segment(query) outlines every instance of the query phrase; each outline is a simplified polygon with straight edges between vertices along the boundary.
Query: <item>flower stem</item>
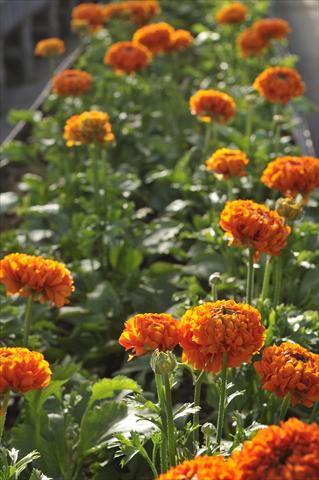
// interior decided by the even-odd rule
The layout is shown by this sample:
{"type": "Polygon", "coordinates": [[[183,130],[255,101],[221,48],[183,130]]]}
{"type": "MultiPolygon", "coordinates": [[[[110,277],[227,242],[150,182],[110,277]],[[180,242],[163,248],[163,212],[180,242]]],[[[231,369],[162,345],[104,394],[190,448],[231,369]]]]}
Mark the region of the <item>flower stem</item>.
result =
{"type": "Polygon", "coordinates": [[[93,145],[90,149],[92,160],[92,165],[93,183],[94,201],[95,209],[96,213],[98,213],[100,208],[100,199],[99,184],[99,180],[98,163],[97,150],[95,145],[93,145]]]}
{"type": "Polygon", "coordinates": [[[281,289],[282,277],[282,256],[281,256],[277,258],[275,266],[275,270],[274,291],[274,295],[273,304],[275,308],[278,304],[280,300],[281,289]]]}
{"type": "MultiPolygon", "coordinates": [[[[195,381],[194,390],[194,407],[199,407],[200,403],[200,399],[201,389],[202,384],[204,375],[204,370],[202,370],[197,377],[195,381]]],[[[199,411],[198,411],[194,413],[193,418],[193,426],[194,430],[193,433],[193,437],[194,449],[196,443],[199,443],[199,411]]]]}
{"type": "Polygon", "coordinates": [[[290,405],[290,394],[287,394],[283,399],[281,405],[279,415],[279,421],[284,421],[286,417],[287,412],[290,405]]]}
{"type": "Polygon", "coordinates": [[[278,104],[274,104],[273,112],[273,116],[274,136],[274,147],[275,153],[277,156],[279,152],[280,136],[281,131],[280,124],[278,116],[279,112],[279,106],[278,104]]]}
{"type": "Polygon", "coordinates": [[[233,183],[231,178],[230,177],[227,181],[228,195],[228,201],[234,200],[233,199],[233,183]]]}
{"type": "Polygon", "coordinates": [[[176,465],[176,451],[175,432],[172,403],[171,390],[170,385],[169,374],[163,374],[164,382],[166,402],[167,427],[168,438],[168,442],[169,462],[171,467],[176,465]]]}
{"type": "Polygon", "coordinates": [[[271,262],[272,257],[269,255],[268,255],[266,260],[264,272],[263,282],[261,296],[261,302],[262,302],[268,297],[269,289],[269,285],[271,270],[272,265],[271,262]]]}
{"type": "Polygon", "coordinates": [[[253,112],[251,106],[249,106],[247,107],[246,116],[245,136],[245,138],[247,147],[246,149],[248,156],[250,152],[250,139],[252,131],[253,119],[253,112]]]}
{"type": "Polygon", "coordinates": [[[253,254],[254,253],[252,248],[249,248],[249,255],[247,273],[247,280],[246,295],[246,299],[247,303],[251,305],[252,300],[253,296],[254,279],[253,254]]]}
{"type": "Polygon", "coordinates": [[[167,424],[165,412],[165,395],[163,389],[162,377],[161,374],[155,374],[155,379],[157,391],[158,401],[160,406],[161,414],[161,418],[164,432],[162,435],[160,446],[160,459],[161,473],[165,473],[168,469],[167,452],[167,424]]]}
{"type": "Polygon", "coordinates": [[[8,390],[4,395],[4,396],[1,408],[0,423],[0,447],[5,424],[8,405],[10,397],[10,391],[8,390]]]}
{"type": "Polygon", "coordinates": [[[31,326],[31,314],[33,299],[33,295],[30,295],[27,300],[25,310],[24,328],[23,345],[28,348],[28,343],[31,326]]]}
{"type": "Polygon", "coordinates": [[[226,389],[227,366],[227,355],[224,351],[222,358],[221,384],[220,390],[219,407],[218,411],[217,430],[217,438],[216,436],[217,445],[220,445],[222,437],[223,428],[224,422],[225,407],[226,389]]]}

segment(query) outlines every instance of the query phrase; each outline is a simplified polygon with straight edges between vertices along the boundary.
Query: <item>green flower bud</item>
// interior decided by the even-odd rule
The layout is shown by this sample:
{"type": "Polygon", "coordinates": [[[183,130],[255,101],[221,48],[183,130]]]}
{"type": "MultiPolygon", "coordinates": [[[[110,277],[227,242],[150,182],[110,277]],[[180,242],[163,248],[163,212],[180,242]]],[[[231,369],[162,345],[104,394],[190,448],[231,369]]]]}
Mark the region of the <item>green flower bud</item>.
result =
{"type": "Polygon", "coordinates": [[[220,284],[222,280],[221,278],[221,274],[218,272],[213,273],[215,274],[210,275],[209,280],[209,284],[212,285],[216,285],[220,284]]]}
{"type": "Polygon", "coordinates": [[[303,215],[303,211],[302,207],[300,203],[295,201],[294,199],[288,197],[286,198],[281,198],[277,200],[276,205],[276,210],[279,215],[283,217],[288,221],[293,221],[299,218],[303,215]]]}
{"type": "Polygon", "coordinates": [[[152,355],[151,360],[151,367],[153,371],[157,374],[169,374],[173,372],[177,367],[177,361],[175,355],[171,351],[161,352],[159,350],[155,350],[152,355]]]}

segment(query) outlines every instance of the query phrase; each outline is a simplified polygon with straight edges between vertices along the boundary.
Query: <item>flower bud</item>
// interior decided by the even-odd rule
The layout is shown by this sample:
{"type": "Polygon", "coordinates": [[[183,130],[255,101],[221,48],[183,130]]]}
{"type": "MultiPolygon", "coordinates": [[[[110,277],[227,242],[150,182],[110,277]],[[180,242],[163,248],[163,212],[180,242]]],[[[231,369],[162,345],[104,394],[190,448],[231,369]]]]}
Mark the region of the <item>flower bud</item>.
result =
{"type": "Polygon", "coordinates": [[[207,437],[211,437],[215,435],[216,435],[216,427],[211,423],[206,422],[206,423],[202,425],[201,430],[204,436],[207,437]]]}
{"type": "Polygon", "coordinates": [[[151,360],[151,367],[156,374],[161,374],[163,375],[172,373],[176,369],[177,365],[177,361],[175,355],[171,351],[161,352],[159,350],[155,350],[152,355],[151,360]]]}
{"type": "Polygon", "coordinates": [[[281,198],[277,200],[276,205],[276,210],[279,215],[283,217],[288,221],[293,221],[299,218],[303,215],[303,210],[301,204],[295,201],[294,199],[288,197],[286,198],[281,198]]]}
{"type": "Polygon", "coordinates": [[[220,284],[221,282],[221,274],[218,272],[213,273],[215,274],[210,275],[209,279],[209,283],[211,286],[220,284]]]}

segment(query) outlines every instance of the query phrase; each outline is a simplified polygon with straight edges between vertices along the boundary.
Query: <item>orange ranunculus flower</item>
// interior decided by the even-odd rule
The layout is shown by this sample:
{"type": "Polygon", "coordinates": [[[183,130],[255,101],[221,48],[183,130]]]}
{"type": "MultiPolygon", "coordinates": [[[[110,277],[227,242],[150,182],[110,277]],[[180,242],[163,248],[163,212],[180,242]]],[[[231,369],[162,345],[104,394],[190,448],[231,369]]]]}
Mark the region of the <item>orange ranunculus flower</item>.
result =
{"type": "Polygon", "coordinates": [[[112,127],[110,123],[108,114],[104,112],[94,111],[87,111],[79,115],[75,115],[69,118],[66,123],[64,129],[64,138],[66,141],[68,147],[83,145],[87,145],[96,142],[104,144],[114,142],[114,135],[112,132],[112,127]]]}
{"type": "Polygon", "coordinates": [[[65,70],[58,74],[54,76],[52,80],[53,88],[52,87],[53,92],[60,96],[79,96],[85,93],[91,89],[92,81],[91,75],[84,71],[73,69],[69,70],[65,70]]]}
{"type": "Polygon", "coordinates": [[[33,295],[42,303],[48,302],[54,304],[58,309],[65,304],[69,303],[68,298],[74,290],[73,279],[69,270],[60,262],[44,258],[40,256],[35,256],[22,253],[13,253],[4,257],[0,262],[0,282],[5,286],[7,295],[12,295],[17,294],[23,297],[27,297],[33,295]]]}
{"type": "Polygon", "coordinates": [[[117,73],[121,74],[124,72],[129,74],[134,73],[139,70],[145,67],[150,61],[152,57],[151,53],[144,45],[131,42],[127,41],[119,42],[114,44],[109,48],[105,54],[104,59],[104,63],[113,67],[117,73]]]}
{"type": "Polygon", "coordinates": [[[295,97],[302,95],[305,89],[304,84],[298,72],[292,68],[286,67],[271,67],[262,72],[255,80],[253,86],[257,90],[261,96],[265,97],[269,102],[285,104],[295,97]]]}
{"type": "Polygon", "coordinates": [[[157,480],[237,480],[238,476],[235,463],[231,461],[225,461],[223,456],[198,456],[192,460],[188,460],[177,466],[172,468],[165,473],[160,475],[157,480]]]}
{"type": "Polygon", "coordinates": [[[278,346],[271,346],[264,349],[261,360],[254,363],[254,367],[260,378],[263,388],[274,393],[281,398],[290,393],[292,405],[301,404],[307,407],[312,407],[315,401],[319,401],[319,355],[311,352],[297,344],[290,342],[285,342],[278,346]]]}
{"type": "Polygon", "coordinates": [[[287,238],[291,231],[290,227],[284,224],[283,220],[276,211],[273,211],[261,204],[256,203],[250,200],[234,200],[236,201],[227,202],[220,216],[220,226],[226,233],[229,238],[229,245],[245,246],[256,249],[255,258],[257,261],[261,253],[265,253],[276,256],[280,255],[287,242],[287,238]]]}
{"type": "Polygon", "coordinates": [[[44,358],[41,353],[24,348],[15,348],[0,348],[0,395],[10,390],[23,394],[31,390],[37,390],[47,387],[51,379],[51,372],[49,364],[44,358]]]}
{"type": "Polygon", "coordinates": [[[318,480],[319,464],[319,427],[315,423],[311,424],[307,424],[295,418],[291,418],[285,422],[281,422],[280,426],[275,425],[259,430],[252,440],[244,442],[242,449],[233,453],[232,458],[237,467],[240,480],[318,480]]]}
{"type": "Polygon", "coordinates": [[[161,314],[153,313],[148,313],[144,314],[138,314],[126,321],[124,330],[119,339],[119,343],[127,350],[133,351],[129,357],[129,361],[134,357],[140,356],[157,349],[160,351],[172,350],[179,343],[180,337],[179,322],[170,315],[162,313],[161,314]]]}
{"type": "Polygon", "coordinates": [[[261,182],[268,186],[268,187],[279,191],[284,195],[290,197],[295,198],[297,194],[302,194],[306,203],[309,193],[319,187],[319,158],[311,157],[302,157],[286,156],[284,157],[280,157],[269,163],[262,175],[261,182]]]}
{"type": "Polygon", "coordinates": [[[211,89],[206,90],[198,90],[190,99],[190,107],[191,113],[197,116],[201,120],[205,122],[210,122],[214,120],[220,123],[226,123],[236,114],[236,106],[233,98],[225,93],[211,89]]]}
{"type": "Polygon", "coordinates": [[[138,25],[142,25],[146,24],[149,20],[159,13],[160,13],[160,3],[156,0],[130,0],[123,2],[123,7],[130,16],[131,21],[132,21],[138,25]]]}
{"type": "Polygon", "coordinates": [[[97,4],[93,3],[83,3],[74,7],[72,11],[72,26],[75,26],[77,22],[81,21],[82,22],[86,22],[87,26],[91,31],[95,31],[100,29],[104,23],[104,19],[103,10],[101,6],[97,4]]]}
{"type": "Polygon", "coordinates": [[[151,24],[140,28],[134,33],[132,42],[142,44],[150,50],[154,54],[165,52],[170,48],[173,32],[174,34],[174,28],[167,23],[163,22],[159,23],[151,24]]]}
{"type": "Polygon", "coordinates": [[[178,30],[175,30],[171,37],[171,43],[167,51],[178,51],[183,50],[187,48],[192,44],[194,39],[190,32],[186,30],[180,29],[176,29],[178,30]]]}
{"type": "Polygon", "coordinates": [[[196,370],[204,370],[209,373],[215,374],[222,369],[222,354],[227,353],[227,367],[237,367],[250,360],[251,356],[261,348],[264,342],[264,328],[261,324],[261,316],[258,310],[247,304],[236,303],[232,300],[221,300],[213,303],[209,302],[187,310],[180,322],[181,336],[180,344],[183,348],[182,361],[193,366],[196,370]]]}
{"type": "Polygon", "coordinates": [[[65,51],[65,46],[63,40],[60,39],[56,37],[46,39],[42,40],[37,43],[35,48],[34,53],[37,56],[50,57],[62,55],[65,51]]]}
{"type": "Polygon", "coordinates": [[[222,24],[231,24],[240,23],[244,21],[246,16],[247,10],[246,6],[239,2],[235,2],[222,8],[218,11],[216,15],[216,19],[217,23],[222,24]]]}
{"type": "Polygon", "coordinates": [[[213,172],[223,175],[225,179],[234,176],[240,177],[245,175],[245,166],[249,163],[249,159],[247,157],[245,153],[240,150],[236,150],[224,148],[222,148],[215,151],[213,155],[207,160],[206,165],[206,170],[213,172]]]}
{"type": "Polygon", "coordinates": [[[240,50],[240,53],[242,57],[254,56],[258,56],[263,53],[263,52],[269,45],[269,41],[258,33],[258,31],[251,27],[244,30],[239,34],[236,41],[238,46],[240,50]]]}
{"type": "Polygon", "coordinates": [[[267,40],[280,39],[286,38],[288,34],[291,30],[289,23],[285,20],[278,18],[271,18],[267,19],[262,19],[257,21],[253,24],[252,28],[259,32],[257,33],[267,40]]]}

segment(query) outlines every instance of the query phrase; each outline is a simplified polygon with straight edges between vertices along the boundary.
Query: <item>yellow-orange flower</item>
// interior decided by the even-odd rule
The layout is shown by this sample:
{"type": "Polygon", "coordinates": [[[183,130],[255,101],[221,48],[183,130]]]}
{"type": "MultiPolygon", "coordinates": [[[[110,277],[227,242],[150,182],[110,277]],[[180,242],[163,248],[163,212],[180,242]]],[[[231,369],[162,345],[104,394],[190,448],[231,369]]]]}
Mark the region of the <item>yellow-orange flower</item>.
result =
{"type": "Polygon", "coordinates": [[[319,427],[315,423],[311,424],[307,424],[295,418],[291,418],[285,422],[281,422],[280,426],[272,426],[259,430],[253,439],[244,443],[241,451],[235,452],[232,456],[233,460],[237,466],[240,480],[318,480],[319,464],[319,427]]]}
{"type": "Polygon", "coordinates": [[[280,39],[286,38],[288,34],[291,30],[289,23],[285,20],[278,18],[271,18],[267,19],[262,19],[255,22],[252,27],[257,31],[257,33],[267,40],[280,39]]]}
{"type": "Polygon", "coordinates": [[[78,21],[85,22],[91,31],[95,31],[101,28],[103,24],[104,20],[103,10],[101,6],[97,4],[93,3],[82,3],[73,8],[72,13],[72,25],[74,26],[78,21]]]}
{"type": "Polygon", "coordinates": [[[277,212],[271,210],[261,204],[256,203],[250,200],[234,200],[236,201],[227,202],[220,216],[220,225],[228,237],[230,245],[245,246],[255,249],[255,259],[257,260],[262,253],[266,253],[270,255],[280,255],[282,250],[286,245],[288,236],[291,231],[291,227],[287,226],[277,212]]]}
{"type": "Polygon", "coordinates": [[[261,182],[268,186],[270,188],[280,191],[283,195],[295,198],[297,194],[301,194],[307,202],[308,195],[319,186],[319,158],[311,157],[302,157],[286,156],[284,157],[280,157],[269,163],[262,175],[261,182]]]}
{"type": "Polygon", "coordinates": [[[129,0],[123,3],[123,7],[127,12],[130,16],[131,21],[132,21],[138,25],[144,25],[152,18],[160,12],[160,3],[156,0],[129,0]]]}
{"type": "Polygon", "coordinates": [[[66,123],[64,129],[64,138],[68,147],[90,144],[96,142],[104,144],[105,143],[112,143],[114,139],[114,135],[112,132],[112,127],[110,123],[108,114],[104,112],[94,111],[87,111],[79,115],[75,115],[69,118],[66,123]]]}
{"type": "Polygon", "coordinates": [[[254,363],[254,367],[260,378],[263,388],[274,393],[281,398],[290,393],[292,405],[301,404],[307,407],[313,406],[314,402],[319,401],[319,355],[311,352],[297,344],[290,342],[285,342],[278,346],[272,346],[264,349],[261,360],[254,363]]]}
{"type": "Polygon", "coordinates": [[[198,90],[190,99],[190,107],[191,113],[197,116],[201,120],[205,122],[217,121],[219,123],[226,123],[236,114],[236,106],[233,98],[225,93],[216,90],[210,89],[208,90],[198,90]]]}
{"type": "Polygon", "coordinates": [[[53,77],[52,82],[53,87],[52,88],[53,92],[60,96],[79,96],[85,93],[91,89],[92,81],[91,75],[84,71],[73,69],[69,70],[65,70],[58,74],[53,77]]]}
{"type": "Polygon", "coordinates": [[[0,348],[0,393],[2,394],[10,390],[23,394],[31,390],[37,390],[47,387],[51,379],[51,372],[49,364],[44,358],[42,354],[35,351],[31,351],[26,348],[0,348]]]}
{"type": "Polygon", "coordinates": [[[244,30],[239,34],[236,41],[238,46],[240,50],[240,53],[242,57],[254,56],[258,56],[263,53],[263,51],[269,46],[269,41],[265,37],[261,36],[257,30],[251,27],[244,30]]]}
{"type": "Polygon", "coordinates": [[[194,39],[190,32],[186,30],[180,29],[176,29],[178,30],[175,30],[171,37],[171,43],[167,51],[178,51],[183,50],[187,48],[192,44],[194,39]]]}
{"type": "Polygon", "coordinates": [[[134,33],[133,38],[133,42],[142,44],[150,50],[154,54],[165,52],[170,48],[171,43],[171,39],[174,32],[174,28],[166,22],[160,22],[162,23],[151,24],[140,28],[134,33]]]}
{"type": "Polygon", "coordinates": [[[247,304],[236,303],[232,300],[221,300],[213,303],[209,302],[187,310],[180,322],[181,336],[180,344],[183,348],[182,361],[191,365],[196,369],[215,374],[221,370],[223,353],[227,354],[227,367],[237,367],[250,360],[251,356],[262,347],[264,340],[264,328],[261,324],[261,316],[259,311],[247,304]]]}
{"type": "Polygon", "coordinates": [[[150,61],[152,57],[151,53],[144,45],[126,41],[124,42],[119,42],[114,44],[109,48],[105,54],[104,61],[105,64],[110,65],[114,68],[116,72],[120,74],[124,72],[130,74],[135,72],[145,67],[150,61]]]}
{"type": "Polygon", "coordinates": [[[172,350],[179,343],[180,337],[179,323],[171,315],[165,314],[147,313],[145,314],[138,314],[126,321],[124,330],[119,339],[119,343],[127,350],[131,350],[131,355],[129,356],[129,360],[135,357],[148,353],[157,349],[163,351],[172,350]]]}
{"type": "Polygon", "coordinates": [[[198,456],[192,460],[188,460],[177,466],[172,468],[165,473],[160,475],[157,480],[237,480],[238,476],[235,465],[232,461],[225,461],[222,456],[198,456]]]}
{"type": "Polygon", "coordinates": [[[37,56],[50,57],[62,55],[65,51],[64,41],[60,39],[55,37],[51,38],[45,39],[38,42],[36,45],[34,53],[37,56]]]}
{"type": "Polygon", "coordinates": [[[216,19],[217,23],[222,24],[229,24],[240,23],[244,21],[246,16],[247,10],[246,6],[239,2],[235,2],[222,8],[218,11],[216,15],[216,19]]]}
{"type": "Polygon", "coordinates": [[[240,177],[245,175],[245,167],[249,162],[249,161],[245,153],[240,150],[236,150],[224,148],[221,148],[214,152],[214,154],[207,160],[206,165],[206,170],[214,172],[223,175],[225,179],[234,176],[238,176],[240,177]]]}
{"type": "Polygon", "coordinates": [[[305,87],[299,74],[296,70],[288,67],[271,67],[262,72],[255,80],[253,86],[259,93],[262,96],[272,103],[278,103],[285,104],[295,97],[302,95],[305,87]]]}
{"type": "Polygon", "coordinates": [[[40,256],[35,256],[22,253],[13,253],[4,257],[0,262],[0,282],[5,286],[7,295],[12,295],[17,294],[23,297],[34,295],[36,299],[43,303],[47,302],[52,303],[58,308],[62,307],[65,304],[69,303],[68,298],[74,290],[72,275],[65,265],[57,261],[46,259],[40,256]]]}

